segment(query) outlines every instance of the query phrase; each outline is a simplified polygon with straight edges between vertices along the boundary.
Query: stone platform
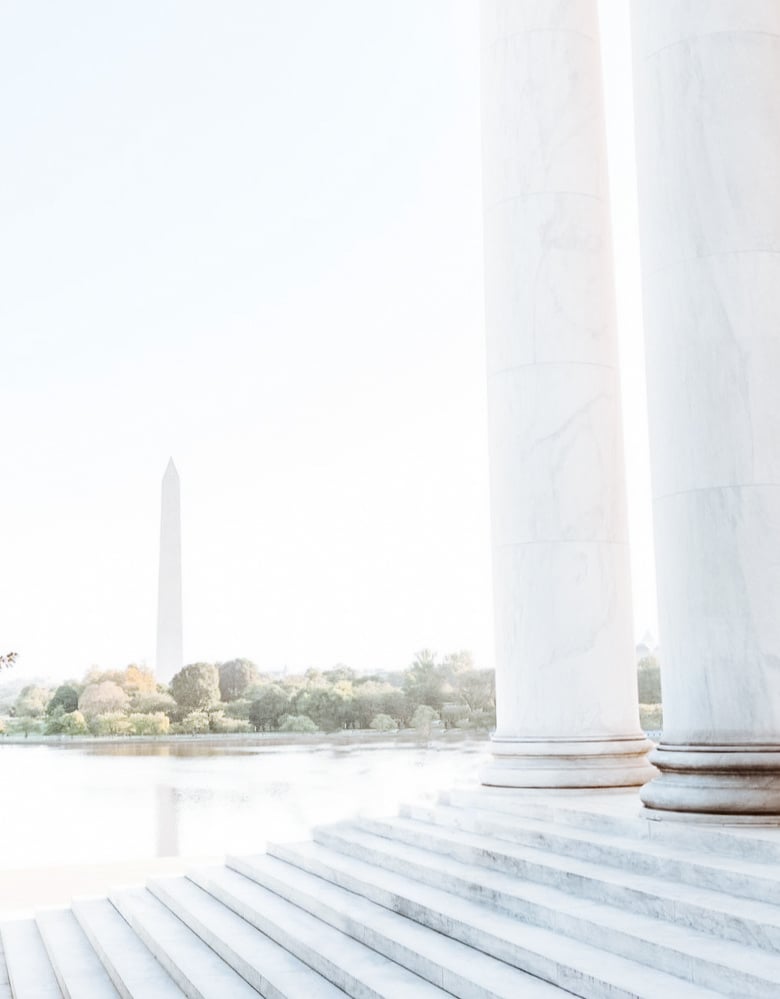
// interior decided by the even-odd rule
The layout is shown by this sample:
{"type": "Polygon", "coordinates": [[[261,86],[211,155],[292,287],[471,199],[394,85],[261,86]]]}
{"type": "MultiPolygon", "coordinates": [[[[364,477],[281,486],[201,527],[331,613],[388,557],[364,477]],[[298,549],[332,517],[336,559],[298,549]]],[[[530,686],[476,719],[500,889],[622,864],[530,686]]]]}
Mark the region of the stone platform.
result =
{"type": "Polygon", "coordinates": [[[261,995],[278,999],[322,999],[343,996],[407,999],[452,995],[472,999],[514,999],[571,994],[590,997],[670,999],[719,995],[776,998],[780,993],[780,830],[667,824],[640,817],[637,792],[533,794],[483,789],[449,791],[435,804],[407,806],[397,818],[357,820],[315,830],[312,842],[273,846],[263,855],[228,859],[227,865],[195,868],[187,876],[152,879],[145,887],[118,889],[105,898],[74,901],[70,908],[40,911],[34,918],[1,924],[0,999],[73,999],[198,997],[216,999],[261,995]]]}

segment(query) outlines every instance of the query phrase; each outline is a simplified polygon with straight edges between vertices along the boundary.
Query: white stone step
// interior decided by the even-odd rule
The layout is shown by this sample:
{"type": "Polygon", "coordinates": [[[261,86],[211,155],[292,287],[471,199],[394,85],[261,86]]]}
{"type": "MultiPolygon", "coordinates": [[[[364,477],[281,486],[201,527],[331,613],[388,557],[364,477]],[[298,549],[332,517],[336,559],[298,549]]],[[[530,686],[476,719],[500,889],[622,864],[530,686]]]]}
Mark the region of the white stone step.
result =
{"type": "MultiPolygon", "coordinates": [[[[272,849],[280,857],[268,856],[240,862],[242,872],[346,932],[358,935],[372,932],[382,934],[382,921],[408,917],[402,926],[407,932],[406,948],[413,952],[420,938],[420,927],[415,928],[412,919],[453,943],[459,942],[473,949],[461,972],[466,979],[470,972],[480,983],[494,982],[490,972],[475,971],[478,951],[498,959],[491,967],[506,964],[582,996],[615,999],[668,996],[684,999],[714,994],[682,980],[495,911],[438,889],[330,851],[313,842],[272,849]]],[[[399,949],[396,959],[405,963],[410,958],[399,949]]],[[[389,941],[377,941],[371,946],[381,946],[387,952],[389,941]]],[[[507,994],[516,995],[523,986],[516,985],[507,994]]],[[[442,955],[439,962],[445,969],[451,966],[442,955]]],[[[449,987],[457,996],[464,993],[457,987],[449,987]]]]}
{"type": "MultiPolygon", "coordinates": [[[[596,901],[588,901],[555,887],[530,883],[429,850],[382,838],[347,824],[315,831],[316,841],[332,850],[432,886],[447,885],[447,891],[588,944],[595,944],[607,951],[650,966],[714,990],[728,982],[731,991],[738,995],[773,999],[780,994],[780,956],[735,943],[596,901]]],[[[344,886],[361,891],[361,884],[344,886]]]]}
{"type": "Polygon", "coordinates": [[[11,995],[16,999],[62,999],[62,994],[35,921],[31,919],[19,919],[0,924],[0,937],[2,941],[11,989],[11,995]]]}
{"type": "Polygon", "coordinates": [[[40,911],[36,916],[36,923],[63,995],[68,999],[115,999],[119,995],[100,960],[70,909],[53,909],[40,911]]]}
{"type": "MultiPolygon", "coordinates": [[[[397,963],[389,948],[380,951],[373,949],[368,939],[354,938],[283,897],[233,870],[193,872],[192,876],[206,890],[262,932],[268,935],[348,995],[368,999],[442,999],[449,994],[422,976],[397,963]]],[[[491,993],[474,993],[480,997],[491,993]]]]}
{"type": "MultiPolygon", "coordinates": [[[[510,842],[416,820],[415,819],[363,819],[356,824],[359,828],[390,840],[447,855],[462,862],[504,873],[520,879],[563,889],[570,894],[620,907],[749,946],[780,953],[780,906],[715,891],[563,855],[552,854],[530,847],[515,845],[510,842]]],[[[317,829],[316,838],[325,843],[317,829]]]]}
{"type": "Polygon", "coordinates": [[[168,909],[146,889],[126,889],[111,894],[111,901],[189,999],[255,999],[256,991],[168,909]]]}
{"type": "Polygon", "coordinates": [[[505,840],[548,852],[630,870],[669,881],[677,881],[730,894],[774,904],[780,896],[780,870],[777,866],[712,855],[700,858],[692,851],[675,848],[671,843],[657,843],[606,834],[488,811],[438,806],[413,805],[401,807],[401,816],[505,840]]]}
{"type": "Polygon", "coordinates": [[[476,808],[541,820],[604,833],[673,844],[677,847],[695,851],[698,855],[707,854],[736,857],[761,863],[780,864],[780,827],[717,827],[695,822],[688,823],[651,820],[643,816],[638,800],[632,803],[634,814],[616,814],[608,810],[566,804],[564,799],[543,800],[496,789],[485,788],[473,790],[448,790],[438,795],[441,803],[463,808],[476,808]]]}
{"type": "MultiPolygon", "coordinates": [[[[269,999],[337,999],[345,995],[342,991],[215,898],[193,881],[180,877],[157,879],[149,882],[149,890],[210,947],[261,994],[269,999]]],[[[207,869],[202,873],[207,881],[216,873],[207,869]]]]}
{"type": "Polygon", "coordinates": [[[4,952],[2,944],[2,939],[0,939],[0,999],[12,999],[11,988],[6,965],[4,952]]]}
{"type": "Polygon", "coordinates": [[[185,995],[118,911],[108,899],[85,899],[73,901],[73,912],[119,994],[125,999],[180,999],[185,995]]]}

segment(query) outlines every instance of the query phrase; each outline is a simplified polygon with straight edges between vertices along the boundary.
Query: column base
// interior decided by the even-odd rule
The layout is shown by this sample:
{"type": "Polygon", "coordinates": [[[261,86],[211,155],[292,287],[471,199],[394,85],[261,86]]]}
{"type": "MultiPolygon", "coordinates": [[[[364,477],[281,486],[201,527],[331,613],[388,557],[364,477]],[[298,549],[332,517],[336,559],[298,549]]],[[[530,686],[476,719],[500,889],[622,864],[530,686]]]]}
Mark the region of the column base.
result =
{"type": "Polygon", "coordinates": [[[669,745],[661,743],[651,755],[650,759],[660,772],[658,777],[646,785],[640,793],[645,818],[656,820],[687,821],[748,825],[780,825],[780,745],[733,745],[729,746],[669,745]]]}
{"type": "Polygon", "coordinates": [[[602,788],[638,786],[646,783],[656,774],[656,770],[648,761],[648,753],[654,744],[641,733],[634,736],[616,736],[611,738],[575,739],[533,739],[493,737],[492,742],[493,761],[481,770],[481,784],[490,786],[523,788],[602,788]]]}

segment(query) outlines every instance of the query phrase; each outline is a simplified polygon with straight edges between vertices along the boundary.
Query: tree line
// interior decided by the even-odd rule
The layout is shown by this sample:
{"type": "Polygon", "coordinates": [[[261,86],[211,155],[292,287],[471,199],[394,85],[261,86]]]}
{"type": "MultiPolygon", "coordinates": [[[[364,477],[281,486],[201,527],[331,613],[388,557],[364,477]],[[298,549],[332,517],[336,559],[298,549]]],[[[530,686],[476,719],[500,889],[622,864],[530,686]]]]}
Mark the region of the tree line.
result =
{"type": "MultiPolygon", "coordinates": [[[[323,671],[312,669],[298,675],[282,676],[263,673],[250,660],[240,658],[221,663],[194,663],[183,668],[168,685],[158,684],[151,670],[133,664],[122,670],[89,670],[80,681],[69,681],[53,688],[39,685],[26,685],[12,701],[0,705],[0,734],[93,735],[149,735],[272,732],[308,733],[366,729],[391,732],[407,728],[428,735],[432,730],[457,728],[488,731],[495,726],[495,672],[476,668],[470,653],[463,651],[439,657],[428,649],[419,651],[405,671],[362,674],[342,665],[323,671]]],[[[640,659],[637,673],[641,723],[646,730],[662,729],[660,668],[655,656],[640,659]]]]}
{"type": "Polygon", "coordinates": [[[0,718],[0,732],[57,735],[147,735],[268,732],[312,733],[364,729],[389,732],[409,728],[428,735],[433,728],[491,729],[495,723],[494,671],[477,669],[469,652],[461,651],[440,658],[429,650],[421,650],[405,671],[362,674],[344,666],[287,676],[264,674],[249,659],[236,659],[223,663],[194,663],[181,669],[167,685],[157,683],[151,670],[133,664],[122,670],[89,670],[80,681],[69,681],[54,688],[31,684],[23,688],[7,710],[8,718],[0,718]]]}

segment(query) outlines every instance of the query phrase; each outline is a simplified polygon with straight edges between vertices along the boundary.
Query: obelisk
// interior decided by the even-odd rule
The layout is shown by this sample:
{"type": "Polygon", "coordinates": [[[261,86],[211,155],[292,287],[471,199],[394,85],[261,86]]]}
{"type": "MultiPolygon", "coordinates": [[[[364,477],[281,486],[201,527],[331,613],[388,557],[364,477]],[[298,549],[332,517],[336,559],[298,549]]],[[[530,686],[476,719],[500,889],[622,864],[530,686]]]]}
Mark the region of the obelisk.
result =
{"type": "Polygon", "coordinates": [[[183,667],[182,632],[181,534],[180,503],[180,479],[174,463],[171,457],[162,480],[158,602],[156,666],[155,672],[158,682],[167,683],[183,667]]]}

